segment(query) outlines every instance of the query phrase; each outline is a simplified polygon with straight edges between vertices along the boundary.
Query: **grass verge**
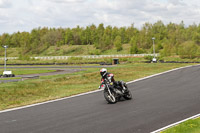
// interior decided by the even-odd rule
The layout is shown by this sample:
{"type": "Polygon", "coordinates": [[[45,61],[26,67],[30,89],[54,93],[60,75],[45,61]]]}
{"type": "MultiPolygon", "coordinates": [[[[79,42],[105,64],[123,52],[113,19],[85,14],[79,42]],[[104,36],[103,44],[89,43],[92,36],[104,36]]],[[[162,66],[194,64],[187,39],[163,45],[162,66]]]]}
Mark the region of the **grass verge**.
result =
{"type": "Polygon", "coordinates": [[[200,133],[200,118],[196,118],[198,119],[192,119],[182,123],[176,126],[166,130],[160,133],[200,133]]]}
{"type": "Polygon", "coordinates": [[[21,77],[5,77],[7,78],[2,77],[1,79],[0,77],[0,81],[5,80],[12,80],[17,79],[21,79],[21,77]]]}
{"type": "MultiPolygon", "coordinates": [[[[0,89],[0,110],[31,104],[45,101],[73,95],[98,89],[100,82],[99,68],[83,68],[86,70],[74,73],[60,75],[48,76],[40,77],[40,79],[33,79],[20,82],[7,83],[1,84],[0,89]]],[[[115,80],[120,80],[129,81],[133,80],[154,74],[169,70],[175,68],[185,66],[190,64],[179,64],[153,63],[149,64],[141,63],[133,64],[125,64],[114,67],[108,68],[108,71],[115,74],[115,80]]]]}
{"type": "MultiPolygon", "coordinates": [[[[13,74],[18,75],[35,74],[40,73],[56,72],[55,71],[57,70],[52,70],[38,69],[26,69],[22,68],[24,69],[10,69],[8,70],[12,71],[13,74]]],[[[5,70],[0,70],[0,73],[3,74],[3,71],[5,70]]]]}

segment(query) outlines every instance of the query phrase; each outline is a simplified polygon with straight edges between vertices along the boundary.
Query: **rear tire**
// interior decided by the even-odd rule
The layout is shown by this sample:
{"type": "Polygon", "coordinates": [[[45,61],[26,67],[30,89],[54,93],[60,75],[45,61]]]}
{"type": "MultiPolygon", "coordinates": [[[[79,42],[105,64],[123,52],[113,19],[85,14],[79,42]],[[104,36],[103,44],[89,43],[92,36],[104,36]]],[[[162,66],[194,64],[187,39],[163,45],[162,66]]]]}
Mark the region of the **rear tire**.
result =
{"type": "Polygon", "coordinates": [[[127,91],[123,97],[125,98],[123,99],[130,100],[132,99],[132,95],[130,91],[131,90],[127,90],[127,91]]]}
{"type": "Polygon", "coordinates": [[[111,104],[113,104],[117,102],[117,98],[116,100],[115,96],[113,92],[110,93],[113,95],[108,95],[110,94],[106,91],[104,91],[104,96],[107,102],[111,104]]]}

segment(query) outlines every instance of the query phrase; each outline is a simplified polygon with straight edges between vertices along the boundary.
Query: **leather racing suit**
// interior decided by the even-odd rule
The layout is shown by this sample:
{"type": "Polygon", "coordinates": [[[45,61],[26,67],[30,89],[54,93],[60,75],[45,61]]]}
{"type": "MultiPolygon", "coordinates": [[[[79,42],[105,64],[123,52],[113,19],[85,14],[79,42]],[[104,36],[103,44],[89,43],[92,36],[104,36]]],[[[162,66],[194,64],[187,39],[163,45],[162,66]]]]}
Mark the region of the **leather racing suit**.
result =
{"type": "Polygon", "coordinates": [[[114,76],[114,74],[110,73],[106,73],[106,75],[101,78],[101,83],[105,81],[113,84],[115,88],[116,88],[122,91],[122,90],[126,88],[123,87],[124,82],[122,81],[115,81],[114,76]]]}

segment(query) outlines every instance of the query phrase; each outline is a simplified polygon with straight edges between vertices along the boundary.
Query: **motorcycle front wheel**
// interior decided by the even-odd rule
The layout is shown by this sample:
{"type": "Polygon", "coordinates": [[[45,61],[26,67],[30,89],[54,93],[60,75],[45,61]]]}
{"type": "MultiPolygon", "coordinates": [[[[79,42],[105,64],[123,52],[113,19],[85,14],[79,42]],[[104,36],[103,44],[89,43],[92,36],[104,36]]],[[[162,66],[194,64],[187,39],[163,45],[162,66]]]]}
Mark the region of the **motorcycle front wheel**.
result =
{"type": "Polygon", "coordinates": [[[117,102],[117,98],[116,100],[115,95],[112,91],[111,94],[111,96],[108,91],[104,91],[104,96],[107,102],[113,104],[117,102]]]}

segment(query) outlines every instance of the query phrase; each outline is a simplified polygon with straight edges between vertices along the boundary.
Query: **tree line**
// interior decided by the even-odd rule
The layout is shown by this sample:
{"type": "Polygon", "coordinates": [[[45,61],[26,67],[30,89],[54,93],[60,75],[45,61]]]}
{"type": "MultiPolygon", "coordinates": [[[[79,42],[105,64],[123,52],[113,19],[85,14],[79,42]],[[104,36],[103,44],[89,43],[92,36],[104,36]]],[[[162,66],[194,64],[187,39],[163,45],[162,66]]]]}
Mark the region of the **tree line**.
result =
{"type": "Polygon", "coordinates": [[[118,52],[123,49],[122,44],[131,44],[130,53],[132,54],[145,53],[152,52],[152,37],[155,37],[156,50],[157,54],[159,52],[162,56],[179,55],[183,58],[191,58],[198,57],[200,54],[199,50],[200,42],[200,25],[193,24],[186,27],[183,21],[179,24],[173,23],[165,24],[161,21],[157,21],[157,22],[153,24],[149,23],[144,24],[141,29],[135,28],[133,24],[127,27],[118,27],[106,26],[102,23],[97,26],[93,24],[88,26],[84,27],[77,26],[76,28],[55,28],[41,27],[33,29],[31,32],[18,32],[11,34],[5,33],[0,36],[0,45],[9,45],[9,47],[16,47],[21,48],[21,54],[38,54],[45,50],[51,46],[74,45],[94,45],[98,50],[104,51],[116,47],[118,52]]]}

